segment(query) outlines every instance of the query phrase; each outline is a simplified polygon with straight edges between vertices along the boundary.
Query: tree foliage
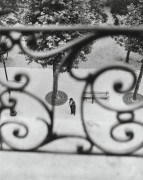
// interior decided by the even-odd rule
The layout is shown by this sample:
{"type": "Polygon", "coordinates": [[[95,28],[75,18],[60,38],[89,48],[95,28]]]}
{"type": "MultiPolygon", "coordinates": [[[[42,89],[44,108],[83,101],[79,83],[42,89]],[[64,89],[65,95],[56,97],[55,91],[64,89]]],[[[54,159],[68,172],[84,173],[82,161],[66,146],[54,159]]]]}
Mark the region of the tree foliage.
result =
{"type": "MultiPolygon", "coordinates": [[[[20,14],[19,7],[19,3],[20,5],[21,0],[1,0],[0,3],[0,26],[10,26],[15,25],[18,21],[19,23],[20,14]]],[[[3,56],[6,52],[6,43],[10,42],[9,41],[8,38],[4,36],[0,36],[0,62],[2,61],[3,57],[3,56]]]]}
{"type": "Polygon", "coordinates": [[[18,22],[20,22],[20,5],[22,2],[22,0],[1,0],[0,3],[0,25],[3,26],[8,26],[16,24],[18,22]]]}
{"type": "MultiPolygon", "coordinates": [[[[139,3],[132,3],[126,7],[128,12],[123,18],[119,20],[119,24],[123,26],[134,27],[139,27],[143,25],[143,3],[141,2],[137,2],[139,3]]],[[[143,55],[143,40],[141,38],[126,36],[116,36],[114,38],[119,45],[125,47],[125,50],[131,52],[139,53],[139,54],[143,55]]]]}
{"type": "Polygon", "coordinates": [[[128,7],[132,2],[132,4],[136,4],[140,1],[136,0],[112,0],[110,4],[111,9],[111,13],[115,15],[124,15],[128,14],[128,7]]]}
{"type": "MultiPolygon", "coordinates": [[[[96,24],[100,22],[105,22],[107,18],[106,14],[103,11],[99,3],[93,4],[93,0],[84,1],[80,0],[32,0],[30,1],[29,2],[29,8],[25,16],[24,20],[25,24],[40,25],[38,26],[45,25],[52,25],[50,24],[59,25],[63,25],[84,24],[96,24]]],[[[42,33],[38,33],[36,34],[37,38],[37,42],[35,43],[32,41],[30,35],[27,39],[27,46],[31,48],[32,50],[41,51],[45,51],[50,50],[63,45],[75,38],[85,35],[89,33],[78,32],[77,31],[73,32],[58,32],[42,33]]],[[[64,54],[65,53],[59,53],[59,54],[54,56],[54,57],[46,59],[39,59],[27,58],[30,62],[34,60],[35,61],[45,67],[48,65],[54,65],[55,69],[58,68],[59,65],[64,54]]],[[[78,56],[75,60],[73,67],[77,66],[80,61],[86,61],[86,54],[90,53],[91,51],[91,45],[88,45],[81,50],[78,56]]]]}

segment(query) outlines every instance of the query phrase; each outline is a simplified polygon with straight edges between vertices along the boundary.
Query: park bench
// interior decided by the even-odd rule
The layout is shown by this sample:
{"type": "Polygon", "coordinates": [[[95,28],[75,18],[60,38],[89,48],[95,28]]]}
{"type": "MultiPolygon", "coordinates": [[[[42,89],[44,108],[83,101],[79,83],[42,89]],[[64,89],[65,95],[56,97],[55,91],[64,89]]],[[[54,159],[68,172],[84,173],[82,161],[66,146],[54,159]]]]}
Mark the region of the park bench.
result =
{"type": "Polygon", "coordinates": [[[94,101],[94,96],[97,98],[105,100],[108,100],[109,98],[109,92],[107,91],[103,92],[105,91],[93,91],[93,93],[91,92],[83,92],[82,101],[83,99],[83,101],[88,99],[92,99],[92,104],[94,101]]]}

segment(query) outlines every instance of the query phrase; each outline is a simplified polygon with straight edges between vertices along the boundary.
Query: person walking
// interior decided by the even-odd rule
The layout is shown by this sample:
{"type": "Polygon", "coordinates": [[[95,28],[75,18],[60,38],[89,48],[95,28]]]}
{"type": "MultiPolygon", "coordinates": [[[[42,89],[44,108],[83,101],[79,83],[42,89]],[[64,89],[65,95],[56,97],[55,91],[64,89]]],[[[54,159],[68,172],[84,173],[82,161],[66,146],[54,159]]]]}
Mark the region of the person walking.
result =
{"type": "Polygon", "coordinates": [[[69,100],[69,104],[71,112],[71,114],[73,114],[72,105],[73,98],[70,98],[69,100]]]}
{"type": "Polygon", "coordinates": [[[72,111],[75,116],[76,113],[76,105],[74,99],[72,102],[72,111]]]}
{"type": "Polygon", "coordinates": [[[76,105],[74,100],[72,99],[74,98],[70,98],[69,101],[70,108],[71,110],[71,114],[74,114],[75,116],[76,110],[76,105]]]}

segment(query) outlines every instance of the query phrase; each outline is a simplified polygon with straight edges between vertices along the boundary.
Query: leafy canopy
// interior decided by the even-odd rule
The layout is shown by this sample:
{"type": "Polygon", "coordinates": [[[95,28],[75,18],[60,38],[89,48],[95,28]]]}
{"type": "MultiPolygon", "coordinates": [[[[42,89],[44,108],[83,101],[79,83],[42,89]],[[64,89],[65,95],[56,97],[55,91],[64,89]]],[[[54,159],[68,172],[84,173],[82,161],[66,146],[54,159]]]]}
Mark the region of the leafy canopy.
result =
{"type": "MultiPolygon", "coordinates": [[[[120,24],[121,25],[131,27],[139,27],[143,25],[143,3],[141,2],[137,3],[136,4],[132,3],[128,6],[127,7],[128,12],[123,18],[119,20],[120,24]]],[[[137,53],[142,54],[143,54],[143,40],[140,38],[131,37],[125,36],[117,36],[119,37],[115,37],[116,42],[121,46],[124,46],[126,50],[137,53]]]]}
{"type": "Polygon", "coordinates": [[[0,0],[0,25],[3,26],[7,26],[16,24],[18,21],[19,15],[18,17],[19,6],[20,0],[0,0]]]}
{"type": "MultiPolygon", "coordinates": [[[[100,6],[100,4],[98,1],[94,2],[94,0],[59,0],[31,0],[29,3],[29,8],[25,16],[24,20],[25,24],[40,25],[38,26],[45,25],[52,25],[50,24],[59,25],[63,25],[84,24],[96,24],[100,22],[106,22],[107,18],[107,16],[104,12],[100,6]]],[[[31,48],[32,50],[41,51],[45,51],[56,48],[56,47],[61,46],[65,44],[73,39],[78,37],[87,35],[88,33],[79,32],[75,31],[76,32],[57,32],[43,33],[41,32],[36,34],[37,38],[37,42],[35,44],[31,36],[27,37],[27,46],[31,48]]],[[[57,69],[59,65],[64,54],[65,53],[60,53],[51,58],[39,59],[28,58],[28,59],[31,63],[33,60],[45,67],[48,65],[52,65],[56,66],[57,69]]],[[[90,53],[91,51],[91,44],[83,48],[80,52],[78,56],[75,60],[73,66],[76,67],[80,61],[86,61],[86,54],[90,53]]]]}
{"type": "Polygon", "coordinates": [[[136,0],[112,0],[110,4],[111,9],[111,13],[115,15],[124,15],[128,14],[128,7],[131,3],[136,4],[140,1],[136,0]]]}

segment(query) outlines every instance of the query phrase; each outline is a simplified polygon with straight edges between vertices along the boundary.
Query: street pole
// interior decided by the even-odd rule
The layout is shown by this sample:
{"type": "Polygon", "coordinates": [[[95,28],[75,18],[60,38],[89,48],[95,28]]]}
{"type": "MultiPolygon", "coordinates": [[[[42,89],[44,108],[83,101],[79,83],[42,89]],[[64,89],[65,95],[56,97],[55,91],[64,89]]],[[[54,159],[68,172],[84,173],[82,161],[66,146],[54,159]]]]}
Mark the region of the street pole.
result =
{"type": "Polygon", "coordinates": [[[143,60],[141,60],[141,66],[139,75],[136,83],[135,88],[133,95],[133,100],[136,100],[137,99],[137,95],[140,85],[142,79],[143,73],[143,60]]]}
{"type": "MultiPolygon", "coordinates": [[[[8,81],[8,76],[5,62],[4,54],[6,54],[6,60],[8,57],[8,52],[5,52],[1,51],[0,54],[1,58],[4,68],[6,80],[8,81]]],[[[16,116],[17,114],[17,112],[16,112],[14,107],[10,108],[10,116],[16,116]]],[[[11,91],[9,89],[9,101],[11,96],[11,91]]]]}

